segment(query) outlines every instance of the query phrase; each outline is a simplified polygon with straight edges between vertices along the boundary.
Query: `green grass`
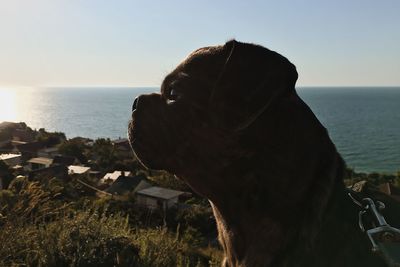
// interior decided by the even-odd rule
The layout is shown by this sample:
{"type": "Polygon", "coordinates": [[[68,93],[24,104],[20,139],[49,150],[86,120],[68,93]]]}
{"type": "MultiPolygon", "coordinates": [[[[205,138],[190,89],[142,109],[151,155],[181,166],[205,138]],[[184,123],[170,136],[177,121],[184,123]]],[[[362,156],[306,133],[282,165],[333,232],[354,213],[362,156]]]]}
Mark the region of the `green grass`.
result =
{"type": "Polygon", "coordinates": [[[210,257],[211,252],[200,251],[164,228],[154,229],[132,229],[128,223],[128,218],[120,215],[107,215],[96,210],[86,210],[66,215],[51,222],[43,222],[31,225],[27,224],[15,224],[7,223],[0,229],[0,243],[2,247],[0,251],[0,266],[150,266],[207,266],[215,264],[219,264],[218,253],[214,253],[214,257],[210,257]]]}
{"type": "Polygon", "coordinates": [[[66,200],[62,198],[64,190],[63,185],[54,180],[46,184],[41,184],[23,179],[16,179],[8,190],[0,190],[0,266],[55,266],[59,267],[68,266],[141,266],[146,267],[155,266],[220,266],[220,254],[218,250],[213,248],[201,248],[193,243],[193,236],[186,234],[178,235],[164,228],[158,228],[148,229],[133,225],[129,217],[122,212],[109,211],[106,206],[96,207],[90,200],[84,204],[66,200]]]}

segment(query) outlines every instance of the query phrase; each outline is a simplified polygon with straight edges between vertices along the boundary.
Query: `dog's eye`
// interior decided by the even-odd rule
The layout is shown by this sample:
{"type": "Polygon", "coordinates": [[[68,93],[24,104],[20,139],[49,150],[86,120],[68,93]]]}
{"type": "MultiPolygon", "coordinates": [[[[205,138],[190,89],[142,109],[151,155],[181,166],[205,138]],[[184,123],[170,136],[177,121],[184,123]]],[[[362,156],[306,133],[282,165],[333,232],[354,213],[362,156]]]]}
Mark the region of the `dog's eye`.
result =
{"type": "Polygon", "coordinates": [[[175,89],[171,89],[169,92],[167,99],[167,103],[169,104],[174,102],[178,100],[181,96],[181,94],[175,89]]]}

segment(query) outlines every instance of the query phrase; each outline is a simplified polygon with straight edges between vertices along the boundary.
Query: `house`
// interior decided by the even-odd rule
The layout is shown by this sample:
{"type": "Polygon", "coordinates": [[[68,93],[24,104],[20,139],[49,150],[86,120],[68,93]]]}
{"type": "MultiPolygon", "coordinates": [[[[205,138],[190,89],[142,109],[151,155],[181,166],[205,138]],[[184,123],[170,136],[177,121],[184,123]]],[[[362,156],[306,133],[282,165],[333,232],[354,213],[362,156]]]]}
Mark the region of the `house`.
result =
{"type": "Polygon", "coordinates": [[[112,184],[121,176],[130,176],[133,174],[129,171],[115,171],[111,173],[106,173],[103,177],[103,178],[99,180],[100,184],[112,184]]]}
{"type": "Polygon", "coordinates": [[[58,155],[60,154],[57,147],[50,147],[48,148],[43,148],[39,150],[38,151],[37,153],[38,157],[42,157],[53,158],[58,155]]]}
{"type": "Polygon", "coordinates": [[[37,141],[39,142],[23,143],[16,145],[12,152],[14,152],[22,154],[22,159],[23,161],[31,158],[37,157],[37,154],[39,150],[45,147],[45,144],[42,142],[37,141]]]}
{"type": "Polygon", "coordinates": [[[4,162],[6,164],[11,167],[22,164],[21,163],[21,158],[23,157],[19,154],[0,154],[0,160],[4,162]]]}
{"type": "Polygon", "coordinates": [[[68,174],[71,175],[79,175],[79,176],[83,175],[87,175],[90,171],[90,167],[81,166],[75,165],[69,165],[68,168],[68,174]]]}
{"type": "Polygon", "coordinates": [[[121,196],[126,195],[130,193],[134,193],[140,190],[151,187],[150,181],[143,175],[139,175],[135,176],[122,176],[118,177],[112,185],[104,191],[112,194],[121,196]]]}
{"type": "Polygon", "coordinates": [[[114,148],[120,155],[128,157],[128,156],[132,156],[133,154],[129,141],[127,138],[118,138],[120,139],[112,140],[111,142],[114,148]]]}
{"type": "Polygon", "coordinates": [[[126,138],[121,138],[113,140],[111,142],[116,149],[119,150],[131,150],[130,143],[129,145],[129,140],[126,138]]]}
{"type": "Polygon", "coordinates": [[[37,157],[35,158],[31,158],[31,159],[27,161],[28,165],[28,169],[31,170],[35,170],[44,168],[48,168],[53,163],[53,159],[49,158],[41,157],[37,157]]]}
{"type": "Polygon", "coordinates": [[[185,194],[185,192],[169,189],[160,187],[153,186],[142,190],[137,191],[135,197],[137,205],[140,206],[145,207],[149,209],[160,209],[164,211],[176,206],[178,204],[179,196],[185,194]]]}

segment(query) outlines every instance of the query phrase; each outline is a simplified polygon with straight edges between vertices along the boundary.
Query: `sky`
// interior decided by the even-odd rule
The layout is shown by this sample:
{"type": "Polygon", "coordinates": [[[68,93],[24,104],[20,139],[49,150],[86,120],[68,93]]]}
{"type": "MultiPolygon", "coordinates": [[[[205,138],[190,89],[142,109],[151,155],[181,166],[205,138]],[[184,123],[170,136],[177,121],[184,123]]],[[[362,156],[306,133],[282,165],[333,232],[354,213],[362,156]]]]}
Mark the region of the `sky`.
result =
{"type": "Polygon", "coordinates": [[[166,74],[192,51],[203,46],[222,44],[233,37],[240,41],[260,44],[285,56],[296,65],[299,75],[298,86],[400,86],[400,0],[394,0],[319,0],[241,1],[237,0],[169,1],[77,0],[0,0],[0,87],[95,86],[159,86],[166,74]]]}

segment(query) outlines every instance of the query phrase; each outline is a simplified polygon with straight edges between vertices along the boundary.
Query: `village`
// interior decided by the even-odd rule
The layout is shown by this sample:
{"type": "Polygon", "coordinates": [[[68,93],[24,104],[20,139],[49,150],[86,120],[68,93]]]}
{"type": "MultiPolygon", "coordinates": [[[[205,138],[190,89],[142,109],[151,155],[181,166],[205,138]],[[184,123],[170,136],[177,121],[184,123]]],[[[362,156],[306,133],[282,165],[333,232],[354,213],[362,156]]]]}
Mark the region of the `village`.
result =
{"type": "Polygon", "coordinates": [[[177,208],[180,200],[190,198],[191,193],[155,185],[140,168],[138,162],[134,158],[129,142],[125,137],[114,140],[102,139],[95,141],[91,139],[79,137],[67,140],[63,133],[49,133],[42,129],[35,131],[31,129],[23,123],[9,123],[5,122],[0,124],[0,160],[12,171],[9,176],[0,173],[0,189],[6,189],[13,179],[26,177],[30,180],[40,180],[40,177],[55,177],[66,181],[73,180],[83,185],[91,196],[95,193],[98,198],[110,198],[124,200],[133,198],[134,203],[139,207],[166,212],[172,208],[177,208]],[[91,153],[91,150],[97,150],[97,153],[91,153]],[[119,160],[120,164],[112,164],[119,160]]]}
{"type": "MultiPolygon", "coordinates": [[[[66,138],[65,134],[57,132],[51,133],[43,129],[33,130],[24,123],[1,122],[0,127],[0,162],[3,166],[0,170],[0,189],[6,189],[13,179],[24,177],[33,181],[38,181],[43,177],[55,177],[67,181],[72,180],[81,184],[85,189],[86,194],[100,198],[108,198],[122,200],[132,200],[137,207],[165,212],[170,209],[177,208],[185,201],[191,198],[193,192],[182,182],[177,180],[173,176],[163,172],[158,173],[154,171],[144,169],[134,156],[127,138],[120,138],[113,140],[101,138],[94,140],[82,137],[66,138]],[[149,180],[149,176],[167,178],[168,182],[149,180]]],[[[371,185],[371,181],[376,185],[378,190],[395,199],[400,200],[400,191],[397,186],[398,175],[356,173],[349,169],[346,182],[348,186],[360,192],[366,184],[371,185]]]]}

